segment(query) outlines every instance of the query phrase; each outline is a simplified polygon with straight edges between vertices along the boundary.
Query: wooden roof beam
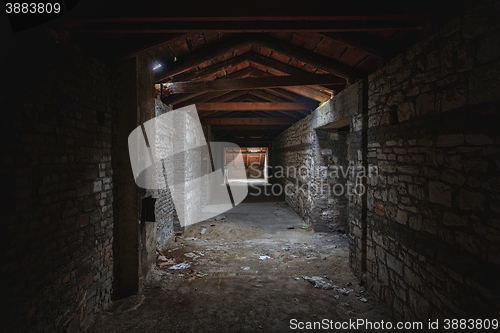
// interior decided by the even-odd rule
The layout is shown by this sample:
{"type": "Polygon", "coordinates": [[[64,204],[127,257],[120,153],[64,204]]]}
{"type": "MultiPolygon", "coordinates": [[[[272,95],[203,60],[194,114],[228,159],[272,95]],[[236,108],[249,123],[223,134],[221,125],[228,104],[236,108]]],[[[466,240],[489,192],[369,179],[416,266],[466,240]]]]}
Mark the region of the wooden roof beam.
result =
{"type": "Polygon", "coordinates": [[[203,102],[195,104],[198,111],[273,111],[296,110],[310,110],[314,109],[316,105],[313,105],[309,103],[295,102],[203,102]]]}
{"type": "Polygon", "coordinates": [[[248,38],[243,39],[235,37],[237,38],[232,38],[221,43],[215,44],[192,53],[178,59],[177,65],[175,67],[157,75],[155,82],[160,83],[167,81],[174,76],[185,72],[197,66],[201,63],[213,60],[235,50],[242,48],[251,44],[252,40],[248,38]]]}
{"type": "Polygon", "coordinates": [[[224,17],[219,20],[215,18],[200,18],[178,17],[138,18],[134,20],[123,18],[101,22],[86,22],[78,28],[79,23],[69,24],[66,27],[80,33],[107,34],[151,34],[182,33],[200,31],[210,31],[236,33],[242,33],[249,32],[253,33],[268,32],[294,32],[298,31],[317,32],[350,32],[392,30],[415,30],[422,29],[425,19],[414,19],[410,20],[401,15],[387,16],[363,15],[365,16],[317,17],[317,19],[303,20],[299,17],[283,17],[272,20],[262,17],[251,20],[245,20],[245,17],[224,17]]]}
{"type": "Polygon", "coordinates": [[[323,84],[338,85],[342,88],[345,84],[345,81],[334,76],[326,74],[324,75],[286,76],[276,76],[253,78],[233,79],[206,81],[193,81],[173,82],[165,84],[166,94],[189,93],[194,93],[202,91],[242,90],[249,89],[261,88],[280,87],[323,84]]]}
{"type": "Polygon", "coordinates": [[[250,52],[230,59],[225,61],[220,62],[194,72],[186,73],[175,76],[175,81],[183,81],[200,80],[208,76],[218,72],[225,71],[233,67],[241,64],[257,56],[254,52],[250,52]]]}
{"type": "Polygon", "coordinates": [[[232,125],[236,126],[251,125],[257,125],[261,126],[270,125],[292,125],[295,121],[290,119],[284,118],[223,118],[210,118],[202,118],[201,121],[202,124],[217,125],[232,125]]]}

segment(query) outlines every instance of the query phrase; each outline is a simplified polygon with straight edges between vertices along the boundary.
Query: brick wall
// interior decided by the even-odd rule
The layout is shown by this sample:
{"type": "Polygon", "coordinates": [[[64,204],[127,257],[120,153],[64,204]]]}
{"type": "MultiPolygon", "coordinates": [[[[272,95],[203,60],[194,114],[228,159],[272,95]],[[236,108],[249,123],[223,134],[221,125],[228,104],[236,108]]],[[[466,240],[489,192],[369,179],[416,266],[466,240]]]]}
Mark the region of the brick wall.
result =
{"type": "Polygon", "coordinates": [[[500,134],[497,127],[500,119],[500,26],[492,13],[500,11],[498,7],[477,8],[441,27],[439,31],[410,48],[368,78],[368,163],[378,165],[380,174],[377,180],[369,184],[366,250],[366,275],[368,286],[394,309],[397,314],[406,319],[444,318],[457,317],[462,318],[499,316],[499,290],[498,279],[500,268],[500,203],[499,188],[500,134]]]}
{"type": "MultiPolygon", "coordinates": [[[[159,190],[156,195],[156,204],[155,209],[157,228],[157,239],[156,243],[157,247],[161,249],[172,235],[174,231],[174,225],[177,225],[176,229],[181,229],[177,218],[175,209],[168,186],[167,178],[172,178],[173,170],[166,168],[162,167],[157,170],[157,176],[160,182],[164,182],[168,188],[161,190],[159,190]]],[[[173,138],[169,137],[165,137],[165,133],[158,128],[156,143],[158,147],[158,151],[172,151],[173,147],[173,138]]],[[[168,106],[163,103],[159,99],[155,99],[156,107],[156,116],[159,116],[171,110],[168,106]]]]}
{"type": "Polygon", "coordinates": [[[7,142],[2,151],[2,174],[5,180],[2,200],[7,206],[2,219],[2,301],[6,302],[4,327],[9,332],[58,332],[65,328],[72,333],[88,327],[94,316],[110,303],[112,278],[113,202],[112,186],[113,172],[111,165],[111,126],[115,113],[113,71],[96,60],[83,57],[76,49],[56,43],[47,32],[31,33],[29,38],[20,33],[15,45],[9,52],[4,77],[9,83],[0,93],[0,106],[4,119],[4,134],[7,142]]]}

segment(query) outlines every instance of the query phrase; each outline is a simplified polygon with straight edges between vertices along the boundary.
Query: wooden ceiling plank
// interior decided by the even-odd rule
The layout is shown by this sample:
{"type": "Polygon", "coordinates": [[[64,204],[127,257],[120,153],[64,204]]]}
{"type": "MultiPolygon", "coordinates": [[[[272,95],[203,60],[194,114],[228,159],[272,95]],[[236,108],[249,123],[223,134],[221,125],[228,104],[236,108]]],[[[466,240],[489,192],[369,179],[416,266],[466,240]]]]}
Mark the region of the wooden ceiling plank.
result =
{"type": "Polygon", "coordinates": [[[311,65],[351,81],[357,78],[364,76],[364,72],[327,57],[277,39],[264,36],[256,36],[255,41],[256,43],[269,48],[293,58],[311,65]]]}
{"type": "Polygon", "coordinates": [[[384,55],[382,51],[377,50],[373,48],[359,43],[350,39],[340,36],[337,34],[325,32],[321,34],[332,40],[339,43],[349,47],[363,52],[371,56],[379,59],[383,59],[384,55]]]}

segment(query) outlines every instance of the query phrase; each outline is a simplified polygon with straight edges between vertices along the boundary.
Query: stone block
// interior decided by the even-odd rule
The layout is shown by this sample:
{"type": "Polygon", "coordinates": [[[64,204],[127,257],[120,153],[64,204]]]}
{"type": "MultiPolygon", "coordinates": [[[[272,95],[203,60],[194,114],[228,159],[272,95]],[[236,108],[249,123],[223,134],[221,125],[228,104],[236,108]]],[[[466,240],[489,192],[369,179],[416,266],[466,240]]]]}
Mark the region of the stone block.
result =
{"type": "Polygon", "coordinates": [[[402,224],[406,224],[407,220],[407,212],[406,212],[402,210],[398,210],[397,214],[396,215],[396,220],[397,222],[402,224]]]}
{"type": "Polygon", "coordinates": [[[429,182],[429,201],[435,203],[441,204],[447,206],[447,207],[451,207],[451,187],[441,182],[434,181],[430,181],[432,182],[429,182]]]}
{"type": "Polygon", "coordinates": [[[476,145],[486,145],[494,143],[494,141],[492,140],[487,136],[483,134],[473,134],[469,135],[466,135],[465,137],[465,141],[471,144],[476,145]]]}
{"type": "Polygon", "coordinates": [[[464,143],[464,138],[463,134],[453,134],[451,135],[443,135],[438,137],[436,142],[436,146],[439,147],[451,147],[461,145],[464,143]]]}
{"type": "Polygon", "coordinates": [[[412,196],[420,200],[425,198],[425,192],[423,188],[421,186],[413,184],[409,184],[408,187],[408,193],[412,196]]]}
{"type": "Polygon", "coordinates": [[[95,183],[94,181],[93,187],[93,191],[94,193],[99,192],[102,190],[102,181],[96,181],[95,183]]]}
{"type": "Polygon", "coordinates": [[[454,170],[450,169],[446,169],[441,175],[441,179],[446,182],[453,184],[462,185],[465,183],[465,177],[454,170]]]}
{"type": "Polygon", "coordinates": [[[466,226],[467,224],[467,220],[456,214],[445,212],[443,218],[443,224],[447,226],[466,226]]]}
{"type": "Polygon", "coordinates": [[[403,272],[403,263],[390,254],[387,254],[386,256],[387,266],[397,273],[398,275],[402,276],[403,272]]]}
{"type": "Polygon", "coordinates": [[[415,116],[415,108],[413,103],[411,102],[404,102],[398,106],[397,113],[397,117],[399,122],[403,122],[406,121],[415,116]]]}
{"type": "Polygon", "coordinates": [[[473,192],[463,189],[459,193],[458,201],[460,209],[465,210],[476,210],[483,211],[485,207],[486,201],[486,197],[482,194],[477,192],[473,192]]]}

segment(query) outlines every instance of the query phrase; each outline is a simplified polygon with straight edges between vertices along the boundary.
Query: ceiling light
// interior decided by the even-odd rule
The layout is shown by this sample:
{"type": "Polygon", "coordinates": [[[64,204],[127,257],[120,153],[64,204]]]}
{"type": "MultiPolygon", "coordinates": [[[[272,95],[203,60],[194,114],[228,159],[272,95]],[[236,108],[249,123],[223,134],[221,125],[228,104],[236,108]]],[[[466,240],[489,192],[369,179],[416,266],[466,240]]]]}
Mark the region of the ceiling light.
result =
{"type": "Polygon", "coordinates": [[[159,63],[157,61],[155,65],[153,68],[153,70],[157,70],[159,68],[163,66],[159,63]]]}

